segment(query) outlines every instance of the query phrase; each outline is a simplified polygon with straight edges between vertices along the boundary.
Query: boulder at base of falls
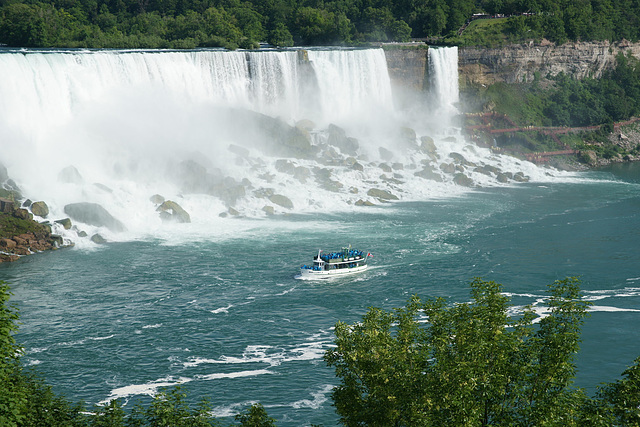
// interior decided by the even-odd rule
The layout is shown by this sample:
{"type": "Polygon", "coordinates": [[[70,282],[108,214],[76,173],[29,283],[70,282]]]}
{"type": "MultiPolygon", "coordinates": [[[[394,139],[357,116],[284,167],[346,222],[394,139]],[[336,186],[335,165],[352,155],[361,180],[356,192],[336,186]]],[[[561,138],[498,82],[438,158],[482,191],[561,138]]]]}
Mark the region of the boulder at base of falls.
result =
{"type": "Polygon", "coordinates": [[[178,203],[170,200],[167,200],[160,205],[157,209],[158,212],[160,212],[160,218],[164,221],[172,221],[180,223],[191,223],[190,216],[178,203]]]}
{"type": "Polygon", "coordinates": [[[266,214],[266,215],[270,216],[275,215],[275,210],[273,206],[265,205],[262,209],[266,214]]]}
{"type": "Polygon", "coordinates": [[[443,182],[443,179],[441,175],[437,173],[431,168],[427,166],[425,168],[420,171],[414,173],[414,175],[422,178],[438,182],[443,182]]]}
{"type": "Polygon", "coordinates": [[[458,185],[466,187],[471,187],[473,184],[473,180],[467,176],[463,173],[460,173],[456,174],[453,181],[458,185]]]}
{"type": "Polygon", "coordinates": [[[293,204],[291,200],[285,196],[283,195],[277,194],[273,194],[268,198],[271,202],[287,209],[293,209],[293,204]]]}
{"type": "Polygon", "coordinates": [[[107,243],[107,241],[104,237],[99,234],[94,234],[91,238],[90,240],[94,243],[99,244],[103,244],[107,243]]]}
{"type": "Polygon", "coordinates": [[[125,225],[112,216],[105,208],[100,205],[95,203],[82,202],[80,203],[69,204],[64,207],[64,211],[69,217],[78,222],[100,227],[105,227],[114,232],[121,232],[126,231],[125,225]]]}
{"type": "Polygon", "coordinates": [[[517,172],[513,177],[514,180],[518,182],[527,182],[529,181],[529,177],[528,177],[522,172],[517,172]]]}
{"type": "Polygon", "coordinates": [[[58,181],[62,183],[82,184],[85,181],[79,172],[75,167],[71,165],[61,170],[58,175],[58,181]]]}
{"type": "Polygon", "coordinates": [[[437,149],[434,141],[432,137],[428,136],[422,136],[421,139],[420,150],[425,153],[431,154],[435,154],[437,153],[437,149]]]}
{"type": "Polygon", "coordinates": [[[72,223],[70,219],[69,218],[65,218],[63,219],[55,220],[54,222],[58,224],[61,224],[65,230],[67,230],[71,229],[72,225],[72,223]]]}
{"type": "Polygon", "coordinates": [[[382,201],[399,200],[399,198],[393,194],[385,190],[378,189],[376,188],[371,188],[367,193],[368,196],[377,198],[378,199],[382,201]]]}
{"type": "Polygon", "coordinates": [[[44,201],[38,201],[33,203],[32,203],[30,207],[33,215],[38,216],[44,218],[46,218],[49,213],[49,209],[47,205],[44,201]]]}
{"type": "Polygon", "coordinates": [[[358,140],[352,137],[348,137],[345,130],[333,124],[330,124],[327,130],[328,132],[328,138],[327,143],[335,147],[339,148],[342,153],[355,156],[359,148],[359,144],[358,140]]]}

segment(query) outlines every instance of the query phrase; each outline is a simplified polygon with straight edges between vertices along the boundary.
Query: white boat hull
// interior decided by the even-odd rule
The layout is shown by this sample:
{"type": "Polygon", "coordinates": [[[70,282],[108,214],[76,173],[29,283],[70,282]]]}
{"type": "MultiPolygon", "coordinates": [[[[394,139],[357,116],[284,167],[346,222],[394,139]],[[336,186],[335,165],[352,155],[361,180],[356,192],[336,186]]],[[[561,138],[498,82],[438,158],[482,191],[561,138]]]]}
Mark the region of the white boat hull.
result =
{"type": "Polygon", "coordinates": [[[363,271],[367,269],[368,265],[365,264],[360,266],[349,268],[343,268],[328,270],[316,270],[301,268],[301,278],[306,279],[325,279],[331,277],[335,277],[348,275],[358,273],[363,271]]]}

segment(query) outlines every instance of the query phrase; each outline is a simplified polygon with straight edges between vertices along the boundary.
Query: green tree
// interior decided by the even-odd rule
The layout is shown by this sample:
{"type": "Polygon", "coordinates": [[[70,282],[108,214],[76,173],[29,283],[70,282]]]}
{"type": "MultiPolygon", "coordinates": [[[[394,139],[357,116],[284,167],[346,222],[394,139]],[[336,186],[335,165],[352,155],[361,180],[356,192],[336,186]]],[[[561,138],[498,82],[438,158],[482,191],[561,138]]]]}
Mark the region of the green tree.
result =
{"type": "Polygon", "coordinates": [[[47,46],[47,40],[45,28],[45,23],[41,13],[41,8],[36,5],[29,5],[21,3],[15,3],[4,7],[0,16],[0,43],[4,43],[10,46],[21,47],[30,47],[47,46]]]}
{"type": "Polygon", "coordinates": [[[235,420],[239,422],[242,427],[276,427],[275,419],[269,417],[265,409],[262,405],[258,403],[250,406],[246,411],[235,416],[235,420]]]}
{"type": "Polygon", "coordinates": [[[289,47],[294,45],[293,37],[288,29],[284,23],[278,23],[275,27],[269,34],[267,41],[271,44],[275,46],[282,47],[289,47]]]}
{"type": "Polygon", "coordinates": [[[17,345],[13,335],[18,330],[17,323],[19,318],[17,310],[13,306],[9,305],[10,294],[8,285],[0,281],[0,398],[0,425],[7,426],[15,426],[24,419],[24,408],[27,402],[27,397],[19,386],[15,380],[15,373],[19,368],[18,364],[19,358],[23,351],[21,347],[17,345]]]}
{"type": "Polygon", "coordinates": [[[580,299],[579,281],[573,277],[553,283],[549,288],[548,305],[551,313],[536,326],[534,313],[528,308],[516,320],[509,317],[509,298],[503,295],[501,284],[476,279],[471,283],[472,301],[467,304],[448,305],[442,298],[424,302],[414,296],[405,307],[389,312],[374,308],[369,309],[361,322],[351,325],[340,322],[335,326],[336,348],[326,352],[325,359],[329,366],[333,366],[340,383],[334,390],[332,397],[342,423],[348,426],[491,425],[549,425],[564,419],[566,424],[574,424],[581,414],[577,411],[586,400],[581,390],[572,388],[581,325],[588,305],[580,299]]]}
{"type": "MultiPolygon", "coordinates": [[[[623,372],[623,378],[614,383],[603,386],[599,391],[598,396],[601,400],[602,405],[597,405],[596,408],[600,408],[605,407],[605,412],[601,409],[597,412],[598,418],[610,423],[607,425],[636,426],[640,425],[640,357],[635,359],[634,364],[623,372]]],[[[591,420],[597,417],[592,415],[591,420]]]]}
{"type": "Polygon", "coordinates": [[[177,386],[170,389],[162,390],[154,396],[153,400],[147,408],[139,407],[135,408],[127,422],[130,427],[140,427],[144,426],[155,427],[210,427],[217,424],[215,420],[209,414],[210,408],[206,399],[201,401],[197,410],[191,410],[186,401],[186,393],[182,391],[181,387],[177,386]]]}

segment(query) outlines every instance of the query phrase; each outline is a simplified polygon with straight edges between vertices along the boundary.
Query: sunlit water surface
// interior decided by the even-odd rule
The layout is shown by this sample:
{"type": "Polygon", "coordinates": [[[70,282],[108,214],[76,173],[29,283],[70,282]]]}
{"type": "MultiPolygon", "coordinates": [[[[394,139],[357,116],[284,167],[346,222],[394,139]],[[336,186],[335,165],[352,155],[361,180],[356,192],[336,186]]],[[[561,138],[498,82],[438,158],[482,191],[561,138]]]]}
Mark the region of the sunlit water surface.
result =
{"type": "Polygon", "coordinates": [[[173,225],[163,234],[92,248],[77,248],[33,255],[14,263],[0,265],[0,279],[9,282],[22,318],[17,340],[26,348],[25,365],[35,365],[55,391],[90,405],[119,397],[129,407],[139,400],[146,401],[158,388],[181,384],[193,402],[209,396],[216,416],[228,417],[259,401],[280,426],[336,425],[338,418],[331,404],[330,391],[338,381],[321,357],[332,344],[332,327],[338,320],[356,323],[371,305],[388,309],[401,306],[415,293],[424,298],[445,297],[454,302],[469,301],[469,281],[478,276],[502,283],[516,305],[541,304],[547,285],[566,276],[580,275],[586,298],[594,302],[593,312],[584,325],[577,384],[592,393],[599,383],[614,381],[640,352],[640,165],[625,165],[601,171],[579,174],[562,182],[521,184],[512,187],[478,190],[455,197],[425,202],[399,203],[341,213],[278,216],[267,219],[226,219],[199,236],[189,225],[173,225]],[[309,263],[317,249],[335,250],[347,244],[372,253],[371,269],[357,276],[322,282],[296,280],[300,264],[309,263]]]}

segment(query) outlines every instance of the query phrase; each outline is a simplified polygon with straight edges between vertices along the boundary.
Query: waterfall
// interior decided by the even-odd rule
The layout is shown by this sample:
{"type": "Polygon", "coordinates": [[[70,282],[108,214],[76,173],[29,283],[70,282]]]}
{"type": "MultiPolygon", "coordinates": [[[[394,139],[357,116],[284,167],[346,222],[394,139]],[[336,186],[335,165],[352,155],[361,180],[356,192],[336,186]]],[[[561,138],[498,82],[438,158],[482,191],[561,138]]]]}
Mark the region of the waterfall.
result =
{"type": "MultiPolygon", "coordinates": [[[[100,203],[135,235],[157,232],[163,225],[149,196],[156,194],[178,202],[199,225],[214,223],[230,213],[259,218],[271,212],[341,211],[387,199],[420,200],[467,191],[457,180],[462,170],[474,185],[497,185],[496,172],[477,173],[470,167],[454,166],[461,156],[477,165],[500,164],[501,168],[517,169],[512,161],[471,146],[461,137],[442,139],[437,128],[409,111],[395,111],[384,51],[380,49],[317,49],[276,51],[228,52],[212,50],[178,52],[164,51],[54,51],[4,50],[0,55],[0,159],[27,199],[47,201],[51,211],[50,220],[67,217],[63,206],[78,202],[100,203]]],[[[457,101],[457,49],[430,49],[429,63],[441,114],[449,121],[457,101]]]]}
{"type": "Polygon", "coordinates": [[[430,48],[428,52],[429,67],[432,91],[438,106],[451,113],[457,111],[456,104],[459,100],[458,71],[458,47],[440,47],[438,48],[430,48]]]}

